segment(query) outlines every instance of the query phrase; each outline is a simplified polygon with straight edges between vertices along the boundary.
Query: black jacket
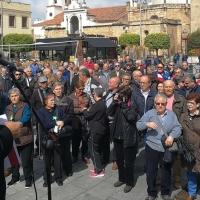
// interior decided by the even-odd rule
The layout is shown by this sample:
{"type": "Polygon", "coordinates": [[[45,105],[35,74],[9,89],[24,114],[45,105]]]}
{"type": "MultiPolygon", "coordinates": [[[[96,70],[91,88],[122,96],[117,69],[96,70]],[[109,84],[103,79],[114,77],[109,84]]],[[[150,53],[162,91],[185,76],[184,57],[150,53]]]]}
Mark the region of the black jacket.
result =
{"type": "Polygon", "coordinates": [[[136,81],[133,79],[130,84],[130,85],[132,89],[139,88],[140,88],[140,84],[136,81]]]}
{"type": "Polygon", "coordinates": [[[83,114],[88,121],[88,123],[92,133],[94,133],[93,132],[98,134],[103,135],[106,133],[106,130],[108,126],[108,122],[106,112],[107,108],[105,102],[101,99],[96,102],[96,103],[92,105],[92,107],[88,110],[85,109],[83,112],[83,114]]]}
{"type": "Polygon", "coordinates": [[[7,73],[4,78],[1,74],[0,76],[0,80],[2,87],[2,91],[8,93],[8,91],[12,88],[13,84],[13,83],[9,75],[7,73]]]}
{"type": "MultiPolygon", "coordinates": [[[[186,97],[186,90],[188,89],[184,86],[180,88],[178,92],[178,94],[182,95],[182,96],[186,97]]],[[[191,89],[189,93],[194,92],[198,93],[199,95],[200,93],[200,85],[196,84],[194,87],[194,88],[191,89]]]]}
{"type": "Polygon", "coordinates": [[[6,127],[2,125],[0,125],[0,198],[1,200],[5,200],[6,188],[4,173],[4,158],[8,155],[11,150],[13,146],[13,139],[11,131],[6,127]]]}
{"type": "Polygon", "coordinates": [[[114,116],[113,125],[111,132],[112,137],[116,139],[123,139],[124,141],[124,145],[125,147],[134,146],[139,140],[139,136],[138,131],[136,127],[137,117],[137,111],[136,106],[132,101],[130,106],[127,105],[127,103],[121,103],[119,106],[118,102],[114,101],[113,101],[111,105],[109,106],[107,110],[107,114],[110,116],[114,116]]]}

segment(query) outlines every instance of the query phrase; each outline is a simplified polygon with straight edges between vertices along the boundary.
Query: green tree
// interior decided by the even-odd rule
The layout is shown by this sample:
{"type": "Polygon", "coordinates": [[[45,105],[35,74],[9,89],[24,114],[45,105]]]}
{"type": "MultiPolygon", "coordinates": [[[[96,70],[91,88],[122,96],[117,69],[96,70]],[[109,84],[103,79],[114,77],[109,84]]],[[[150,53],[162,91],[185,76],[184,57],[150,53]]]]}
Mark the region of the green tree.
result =
{"type": "MultiPolygon", "coordinates": [[[[8,34],[4,36],[4,45],[8,45],[11,44],[9,45],[26,44],[33,44],[33,37],[31,35],[27,34],[21,34],[15,33],[13,34],[8,34]]],[[[13,52],[17,53],[19,58],[20,53],[23,52],[28,52],[32,50],[33,48],[32,46],[28,45],[22,45],[20,46],[16,46],[12,47],[11,45],[10,51],[13,52]]],[[[8,51],[8,47],[4,47],[6,48],[4,49],[8,51]]]]}
{"type": "Polygon", "coordinates": [[[191,51],[189,50],[193,49],[193,47],[198,46],[199,48],[200,44],[200,29],[198,29],[198,30],[188,35],[188,39],[187,46],[188,51],[191,51]]]}
{"type": "Polygon", "coordinates": [[[148,35],[147,35],[144,42],[145,46],[149,48],[149,50],[156,50],[156,54],[158,57],[158,50],[161,49],[169,49],[170,47],[170,39],[169,35],[168,35],[164,33],[153,33],[148,35]]]}
{"type": "Polygon", "coordinates": [[[140,36],[137,34],[122,34],[119,38],[119,42],[120,46],[124,49],[127,45],[133,46],[131,45],[139,45],[140,41],[140,36]]]}

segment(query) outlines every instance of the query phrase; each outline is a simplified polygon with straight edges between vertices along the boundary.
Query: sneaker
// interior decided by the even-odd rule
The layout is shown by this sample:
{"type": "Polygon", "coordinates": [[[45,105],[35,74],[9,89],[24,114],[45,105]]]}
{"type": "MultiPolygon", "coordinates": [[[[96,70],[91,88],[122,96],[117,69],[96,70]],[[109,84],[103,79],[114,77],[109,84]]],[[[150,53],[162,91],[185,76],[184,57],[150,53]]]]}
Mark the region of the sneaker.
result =
{"type": "MultiPolygon", "coordinates": [[[[93,167],[88,170],[93,173],[95,172],[95,168],[93,167]]],[[[105,169],[104,168],[101,170],[105,172],[105,169]]]]}
{"type": "Polygon", "coordinates": [[[16,184],[20,182],[19,178],[17,181],[17,179],[13,180],[15,179],[11,179],[11,181],[7,184],[9,188],[10,187],[11,187],[16,184]]]}
{"type": "Polygon", "coordinates": [[[105,174],[103,170],[100,174],[99,174],[94,173],[90,174],[90,177],[94,178],[97,177],[103,177],[105,174]]]}
{"type": "Polygon", "coordinates": [[[27,181],[25,185],[26,190],[27,189],[31,188],[32,184],[32,182],[27,181]]]}

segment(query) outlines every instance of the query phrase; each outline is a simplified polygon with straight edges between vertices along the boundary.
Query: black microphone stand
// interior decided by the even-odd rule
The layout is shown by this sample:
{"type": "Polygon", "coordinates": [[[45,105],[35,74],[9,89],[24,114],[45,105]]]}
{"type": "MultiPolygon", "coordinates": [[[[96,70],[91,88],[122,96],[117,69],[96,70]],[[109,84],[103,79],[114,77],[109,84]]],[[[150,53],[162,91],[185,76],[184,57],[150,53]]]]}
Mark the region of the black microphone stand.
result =
{"type": "MultiPolygon", "coordinates": [[[[50,176],[51,178],[51,158],[50,160],[51,154],[51,149],[47,149],[46,147],[45,151],[46,165],[47,179],[48,195],[48,200],[52,200],[51,187],[50,176]]],[[[22,89],[21,85],[20,84],[16,79],[14,75],[14,71],[17,70],[15,66],[14,68],[12,64],[10,67],[8,63],[7,67],[9,70],[9,74],[13,81],[15,86],[18,88],[25,100],[31,108],[31,104],[29,100],[22,89]]],[[[33,113],[41,126],[44,131],[45,131],[46,135],[49,135],[50,138],[50,136],[49,133],[40,119],[35,109],[32,106],[32,109],[33,113]]],[[[0,61],[2,60],[1,58],[0,61]]],[[[4,64],[3,62],[2,64],[4,64]]]]}

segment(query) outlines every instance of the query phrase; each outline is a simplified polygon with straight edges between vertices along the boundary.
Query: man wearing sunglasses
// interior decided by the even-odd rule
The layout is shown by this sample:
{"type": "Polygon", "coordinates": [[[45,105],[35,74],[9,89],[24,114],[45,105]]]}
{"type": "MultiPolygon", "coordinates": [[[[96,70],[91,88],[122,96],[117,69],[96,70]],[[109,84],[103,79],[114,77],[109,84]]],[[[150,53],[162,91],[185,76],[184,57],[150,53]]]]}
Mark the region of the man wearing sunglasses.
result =
{"type": "Polygon", "coordinates": [[[153,74],[157,75],[158,81],[161,83],[165,81],[165,80],[169,80],[170,78],[170,74],[165,70],[164,69],[164,65],[161,63],[160,62],[157,66],[157,70],[152,72],[152,74],[153,74]]]}
{"type": "Polygon", "coordinates": [[[170,75],[170,77],[173,77],[175,73],[174,70],[174,66],[175,66],[173,61],[171,61],[171,63],[170,61],[168,65],[165,69],[170,75]]]}
{"type": "Polygon", "coordinates": [[[165,94],[158,94],[155,96],[154,103],[155,109],[150,110],[144,114],[142,118],[137,122],[137,129],[142,130],[147,129],[146,142],[145,150],[146,172],[146,177],[148,187],[147,189],[148,197],[144,200],[155,200],[157,197],[156,178],[158,170],[158,164],[160,163],[162,171],[161,196],[162,200],[170,200],[171,172],[172,164],[168,163],[164,163],[163,160],[165,150],[161,142],[161,138],[164,134],[161,127],[161,122],[168,135],[165,141],[165,146],[171,146],[175,138],[178,138],[181,134],[181,126],[174,112],[166,108],[167,104],[167,98],[165,94]]]}
{"type": "Polygon", "coordinates": [[[114,66],[115,66],[115,69],[110,72],[110,78],[117,77],[121,78],[119,79],[122,80],[122,76],[126,73],[124,71],[120,69],[120,65],[117,61],[114,66]]]}

